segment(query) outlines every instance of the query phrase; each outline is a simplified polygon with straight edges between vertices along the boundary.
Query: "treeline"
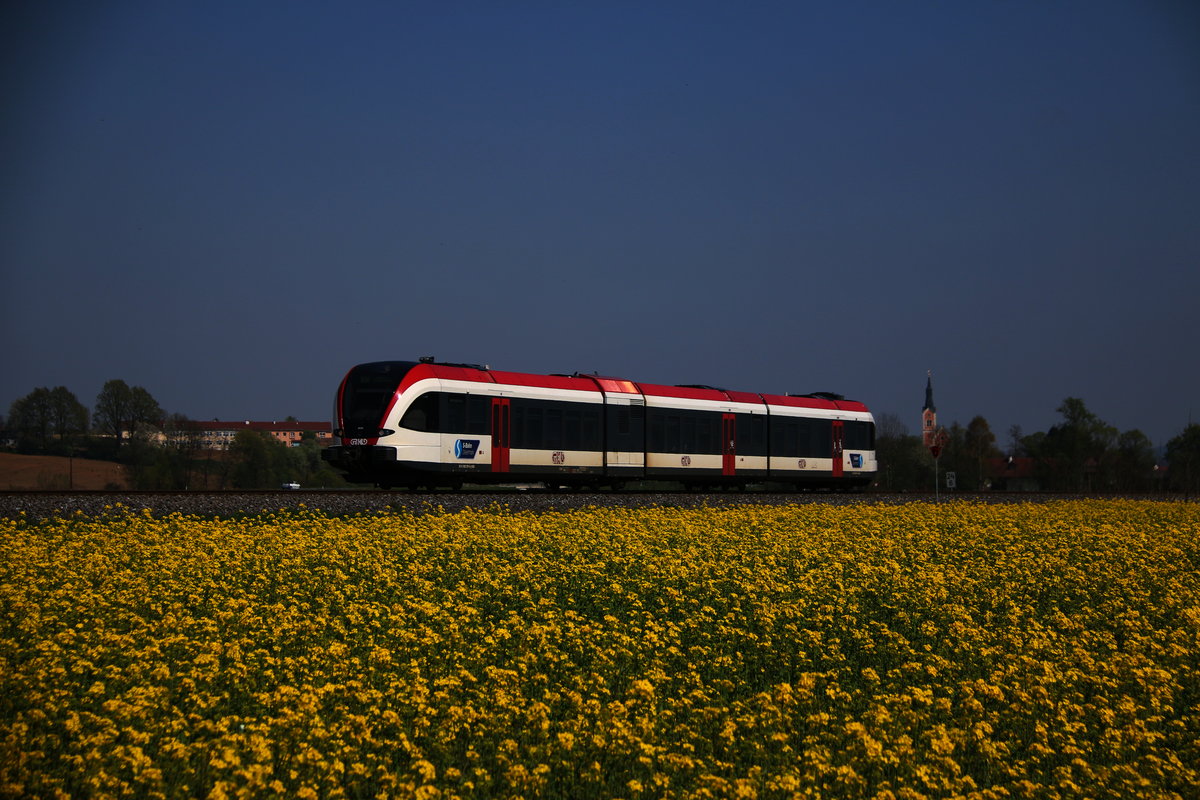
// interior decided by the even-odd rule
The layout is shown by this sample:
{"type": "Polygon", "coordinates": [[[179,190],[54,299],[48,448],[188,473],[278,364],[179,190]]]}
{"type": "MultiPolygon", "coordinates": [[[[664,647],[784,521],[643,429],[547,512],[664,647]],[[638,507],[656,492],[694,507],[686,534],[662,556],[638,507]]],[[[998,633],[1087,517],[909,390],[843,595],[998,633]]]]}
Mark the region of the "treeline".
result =
{"type": "MultiPolygon", "coordinates": [[[[1154,491],[1170,491],[1195,495],[1200,488],[1200,425],[1190,424],[1166,445],[1164,466],[1157,463],[1152,442],[1139,430],[1119,431],[1092,413],[1082,399],[1067,397],[1057,410],[1063,420],[1044,432],[1025,434],[1018,425],[1010,429],[1008,445],[1002,451],[986,419],[977,415],[965,427],[956,422],[941,431],[941,451],[936,463],[941,489],[946,490],[945,473],[952,473],[958,490],[1021,489],[1093,493],[1144,493],[1154,491]]],[[[935,460],[919,436],[910,435],[902,420],[890,413],[877,418],[877,453],[880,467],[878,486],[885,491],[933,491],[935,460]]]]}
{"type": "Polygon", "coordinates": [[[67,387],[39,388],[12,403],[6,418],[0,418],[4,446],[22,454],[70,456],[123,463],[132,488],[147,490],[228,489],[278,488],[282,483],[293,481],[309,487],[346,487],[344,479],[320,459],[320,447],[313,433],[304,433],[298,446],[289,447],[266,432],[249,430],[237,432],[228,451],[204,450],[199,432],[185,415],[165,413],[147,389],[118,380],[106,381],[90,412],[67,387]]]}

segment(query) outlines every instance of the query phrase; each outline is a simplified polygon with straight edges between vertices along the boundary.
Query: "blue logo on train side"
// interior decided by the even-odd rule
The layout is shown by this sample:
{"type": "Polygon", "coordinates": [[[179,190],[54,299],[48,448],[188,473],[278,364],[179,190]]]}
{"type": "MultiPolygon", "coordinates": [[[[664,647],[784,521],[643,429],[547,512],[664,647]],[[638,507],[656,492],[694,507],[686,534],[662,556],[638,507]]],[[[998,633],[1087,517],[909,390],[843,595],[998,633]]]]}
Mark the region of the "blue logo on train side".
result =
{"type": "Polygon", "coordinates": [[[850,456],[851,466],[854,468],[861,468],[863,465],[863,458],[862,454],[852,453],[850,456]]]}
{"type": "Polygon", "coordinates": [[[474,459],[477,453],[480,440],[467,440],[459,439],[455,441],[454,451],[456,459],[474,459]]]}

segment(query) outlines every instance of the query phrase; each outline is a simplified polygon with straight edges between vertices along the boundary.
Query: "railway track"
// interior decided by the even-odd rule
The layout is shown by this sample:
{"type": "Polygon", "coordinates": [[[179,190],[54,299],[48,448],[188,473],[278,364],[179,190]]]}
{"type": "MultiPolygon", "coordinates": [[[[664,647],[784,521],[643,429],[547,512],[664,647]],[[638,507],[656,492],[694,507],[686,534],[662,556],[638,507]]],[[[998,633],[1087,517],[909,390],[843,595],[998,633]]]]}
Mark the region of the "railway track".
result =
{"type": "MultiPolygon", "coordinates": [[[[134,491],[0,491],[0,517],[36,519],[79,514],[94,516],[149,511],[157,517],[177,513],[207,516],[231,516],[307,508],[337,516],[405,509],[414,513],[446,512],[500,507],[515,511],[564,511],[588,507],[712,507],[755,504],[778,505],[815,503],[830,504],[893,504],[934,500],[933,494],[842,493],[784,493],[745,491],[693,493],[662,491],[555,492],[531,489],[423,493],[379,490],[197,491],[180,492],[134,491]]],[[[998,493],[941,493],[941,502],[968,501],[996,503],[1031,502],[1078,497],[1073,495],[998,493]]]]}

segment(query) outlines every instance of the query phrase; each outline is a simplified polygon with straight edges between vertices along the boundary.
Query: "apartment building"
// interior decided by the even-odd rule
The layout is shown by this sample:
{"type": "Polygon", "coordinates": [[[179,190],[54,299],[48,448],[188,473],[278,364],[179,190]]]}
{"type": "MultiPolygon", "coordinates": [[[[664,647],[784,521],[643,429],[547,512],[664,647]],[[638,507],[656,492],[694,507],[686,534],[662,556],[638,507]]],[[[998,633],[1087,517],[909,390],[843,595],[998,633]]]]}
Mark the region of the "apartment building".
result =
{"type": "Polygon", "coordinates": [[[330,422],[274,421],[204,421],[192,420],[185,423],[184,430],[198,436],[201,449],[227,450],[239,432],[248,430],[268,433],[282,443],[289,446],[298,446],[305,433],[313,433],[320,446],[328,446],[333,440],[330,422]]]}

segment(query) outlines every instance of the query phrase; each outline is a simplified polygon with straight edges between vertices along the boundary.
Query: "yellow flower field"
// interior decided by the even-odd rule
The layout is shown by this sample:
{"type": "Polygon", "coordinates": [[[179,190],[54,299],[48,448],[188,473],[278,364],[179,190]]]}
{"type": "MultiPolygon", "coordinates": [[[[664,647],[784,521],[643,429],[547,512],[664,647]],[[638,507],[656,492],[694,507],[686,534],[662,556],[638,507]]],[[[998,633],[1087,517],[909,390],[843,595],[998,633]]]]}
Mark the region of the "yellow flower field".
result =
{"type": "Polygon", "coordinates": [[[926,504],[510,513],[504,509],[418,516],[406,513],[337,518],[306,511],[221,520],[115,512],[103,519],[0,520],[0,795],[41,797],[796,798],[1089,797],[1186,798],[1200,796],[1200,509],[1195,504],[1118,501],[1063,502],[1044,504],[926,504]]]}

